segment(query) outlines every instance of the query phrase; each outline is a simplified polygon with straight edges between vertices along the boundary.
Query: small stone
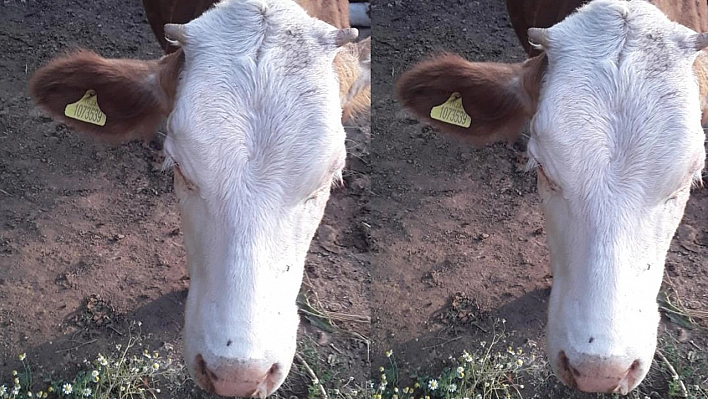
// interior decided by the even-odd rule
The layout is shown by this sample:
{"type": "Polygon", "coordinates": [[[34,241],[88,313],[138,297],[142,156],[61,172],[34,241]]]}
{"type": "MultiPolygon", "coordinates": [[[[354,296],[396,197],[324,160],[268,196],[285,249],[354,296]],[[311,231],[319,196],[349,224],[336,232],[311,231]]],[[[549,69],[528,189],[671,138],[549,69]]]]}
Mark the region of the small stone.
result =
{"type": "Polygon", "coordinates": [[[678,329],[677,327],[677,340],[682,343],[688,342],[690,338],[690,336],[688,332],[684,329],[679,327],[678,329]]]}
{"type": "Polygon", "coordinates": [[[322,331],[318,331],[317,336],[317,344],[321,346],[327,345],[328,344],[330,340],[329,335],[322,331]]]}
{"type": "Polygon", "coordinates": [[[317,233],[317,237],[318,241],[322,247],[328,252],[337,253],[341,252],[341,249],[337,243],[337,231],[332,227],[328,225],[322,224],[319,228],[317,233]]]}

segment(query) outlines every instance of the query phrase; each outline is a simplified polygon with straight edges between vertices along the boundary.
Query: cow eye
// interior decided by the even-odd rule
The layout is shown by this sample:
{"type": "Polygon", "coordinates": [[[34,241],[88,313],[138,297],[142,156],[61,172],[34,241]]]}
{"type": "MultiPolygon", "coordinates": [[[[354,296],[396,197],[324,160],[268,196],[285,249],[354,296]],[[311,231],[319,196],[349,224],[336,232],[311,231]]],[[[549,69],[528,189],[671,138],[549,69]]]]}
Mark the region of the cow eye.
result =
{"type": "Polygon", "coordinates": [[[321,195],[322,191],[320,190],[318,190],[318,191],[314,193],[306,199],[304,203],[309,205],[311,203],[314,201],[321,195]]]}
{"type": "Polygon", "coordinates": [[[538,175],[540,179],[544,180],[548,186],[552,191],[558,191],[560,187],[556,184],[550,179],[548,177],[544,171],[543,165],[539,164],[538,163],[536,170],[538,175]]]}
{"type": "Polygon", "coordinates": [[[305,205],[310,205],[314,201],[321,197],[323,195],[329,190],[329,186],[327,186],[319,189],[312,193],[304,202],[305,205]]]}
{"type": "Polygon", "coordinates": [[[667,205],[674,203],[677,200],[681,193],[685,191],[690,189],[690,185],[687,186],[689,187],[683,187],[676,191],[664,201],[664,204],[667,205]]]}
{"type": "Polygon", "coordinates": [[[175,177],[176,178],[182,180],[186,188],[190,191],[192,191],[196,189],[196,187],[190,180],[185,177],[178,163],[174,162],[173,166],[173,170],[175,177]]]}

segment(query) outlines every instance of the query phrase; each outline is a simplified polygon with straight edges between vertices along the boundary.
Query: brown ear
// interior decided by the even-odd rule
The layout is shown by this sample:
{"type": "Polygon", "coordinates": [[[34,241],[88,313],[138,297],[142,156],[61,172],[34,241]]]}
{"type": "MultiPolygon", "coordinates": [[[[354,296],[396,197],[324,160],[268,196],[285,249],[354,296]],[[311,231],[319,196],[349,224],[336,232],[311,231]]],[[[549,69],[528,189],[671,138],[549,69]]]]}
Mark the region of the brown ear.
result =
{"type": "Polygon", "coordinates": [[[340,85],[340,98],[342,102],[343,114],[342,121],[346,121],[350,117],[370,108],[371,60],[371,38],[369,37],[360,42],[348,44],[342,47],[334,62],[340,85]]]}
{"type": "Polygon", "coordinates": [[[693,71],[697,78],[697,81],[699,85],[699,92],[702,115],[702,119],[701,122],[704,127],[708,126],[708,54],[704,51],[700,51],[696,60],[693,65],[693,71]]]}
{"type": "Polygon", "coordinates": [[[396,83],[396,94],[403,106],[411,111],[419,118],[446,133],[458,135],[477,145],[481,145],[496,141],[515,139],[525,124],[535,112],[541,80],[546,63],[545,54],[518,64],[480,63],[472,63],[456,55],[442,54],[418,64],[403,74],[396,83]],[[471,118],[471,124],[467,128],[432,119],[430,115],[431,109],[444,103],[456,92],[460,93],[464,110],[471,118]]]}
{"type": "Polygon", "coordinates": [[[78,50],[54,59],[34,73],[30,79],[29,88],[31,96],[38,105],[48,111],[54,119],[64,122],[74,129],[104,141],[116,143],[139,138],[150,139],[156,132],[159,124],[171,111],[174,99],[178,77],[183,63],[183,52],[180,50],[159,60],[147,61],[120,59],[106,59],[88,50],[78,50]],[[104,125],[102,126],[67,117],[65,111],[66,106],[80,100],[90,90],[95,91],[98,107],[106,116],[104,125]]]}

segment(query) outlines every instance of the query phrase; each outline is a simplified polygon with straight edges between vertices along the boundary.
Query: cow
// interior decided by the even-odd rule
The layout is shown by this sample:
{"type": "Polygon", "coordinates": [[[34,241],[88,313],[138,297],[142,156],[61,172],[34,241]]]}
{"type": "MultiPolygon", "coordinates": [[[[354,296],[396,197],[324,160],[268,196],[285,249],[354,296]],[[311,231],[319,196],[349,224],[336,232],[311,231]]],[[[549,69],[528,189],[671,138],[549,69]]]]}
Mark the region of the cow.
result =
{"type": "Polygon", "coordinates": [[[539,54],[521,63],[470,62],[455,54],[440,54],[419,63],[401,75],[396,84],[396,95],[403,107],[441,131],[461,137],[477,145],[515,139],[530,120],[530,135],[527,147],[530,168],[536,169],[538,193],[544,215],[553,281],[548,309],[547,354],[555,374],[567,385],[583,391],[627,394],[643,380],[649,370],[656,347],[659,315],[656,299],[661,284],[666,254],[684,211],[692,185],[699,184],[706,156],[702,126],[707,114],[708,63],[702,51],[708,44],[708,34],[696,33],[706,29],[708,5],[702,1],[594,0],[558,22],[563,13],[573,11],[562,3],[539,0],[507,0],[515,26],[545,19],[551,28],[528,28],[529,51],[539,54]]]}
{"type": "MultiPolygon", "coordinates": [[[[340,183],[346,155],[342,115],[368,106],[370,51],[367,41],[356,43],[357,29],[328,24],[305,13],[306,0],[223,0],[187,24],[165,24],[165,36],[179,49],[157,60],[107,59],[87,50],[77,50],[53,59],[31,75],[29,86],[32,99],[56,119],[92,137],[114,143],[152,137],[165,119],[168,133],[163,144],[167,164],[174,170],[174,185],[181,217],[190,283],[185,312],[184,357],[189,372],[203,389],[223,396],[266,397],[277,389],[288,375],[294,357],[299,320],[296,302],[309,245],[322,216],[333,184],[340,183]]],[[[347,26],[348,22],[332,14],[331,20],[347,26]]]]}
{"type": "MultiPolygon", "coordinates": [[[[143,0],[143,7],[152,30],[162,49],[167,53],[174,52],[178,47],[170,45],[164,34],[164,25],[168,23],[184,24],[196,18],[220,0],[194,0],[190,1],[170,0],[143,0]]],[[[370,27],[369,10],[369,3],[349,3],[345,1],[333,0],[307,0],[298,2],[310,15],[336,27],[343,28],[352,25],[357,26],[370,27]]]]}

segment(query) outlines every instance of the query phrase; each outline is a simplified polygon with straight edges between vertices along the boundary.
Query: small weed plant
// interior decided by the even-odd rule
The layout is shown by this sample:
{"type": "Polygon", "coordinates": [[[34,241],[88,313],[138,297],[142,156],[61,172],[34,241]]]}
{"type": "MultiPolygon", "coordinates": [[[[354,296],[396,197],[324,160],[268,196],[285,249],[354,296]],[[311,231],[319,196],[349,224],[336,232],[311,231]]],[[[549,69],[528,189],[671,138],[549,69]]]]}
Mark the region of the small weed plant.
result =
{"type": "Polygon", "coordinates": [[[389,361],[388,367],[379,367],[379,382],[372,382],[373,399],[496,399],[521,397],[520,389],[524,387],[519,381],[519,374],[532,366],[534,355],[526,356],[521,348],[514,349],[506,344],[506,335],[503,328],[505,321],[499,320],[494,326],[494,333],[491,342],[481,342],[479,349],[472,351],[463,351],[459,357],[450,359],[451,366],[447,367],[436,377],[419,377],[409,386],[399,386],[398,367],[392,350],[385,353],[389,361]]]}
{"type": "Polygon", "coordinates": [[[161,358],[158,352],[151,352],[145,349],[140,353],[138,348],[139,336],[131,335],[126,345],[117,345],[115,353],[108,355],[98,354],[94,361],[85,360],[76,376],[69,380],[45,380],[41,382],[34,380],[31,368],[25,354],[19,356],[23,369],[12,371],[12,381],[0,385],[0,399],[34,399],[38,398],[67,399],[155,399],[161,390],[154,385],[157,378],[170,373],[171,359],[161,358]]]}

